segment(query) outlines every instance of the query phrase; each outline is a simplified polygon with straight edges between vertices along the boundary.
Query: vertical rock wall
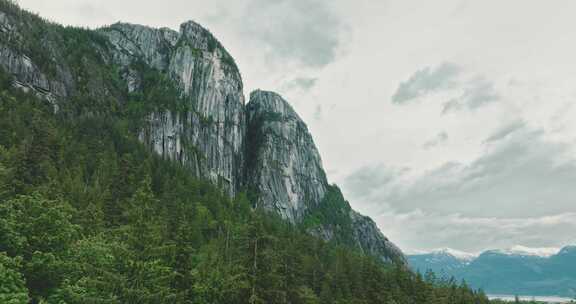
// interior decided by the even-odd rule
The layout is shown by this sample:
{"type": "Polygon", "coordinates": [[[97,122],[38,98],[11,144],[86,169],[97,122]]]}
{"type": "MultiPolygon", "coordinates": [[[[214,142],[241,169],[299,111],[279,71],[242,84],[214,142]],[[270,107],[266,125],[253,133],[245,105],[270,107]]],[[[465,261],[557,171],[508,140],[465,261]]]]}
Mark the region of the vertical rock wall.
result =
{"type": "Polygon", "coordinates": [[[327,180],[322,166],[321,159],[306,125],[288,103],[276,93],[257,90],[252,93],[247,107],[248,145],[247,157],[248,163],[247,182],[258,195],[258,205],[264,208],[278,213],[284,218],[294,223],[299,222],[309,209],[319,204],[326,193],[327,180]]]}
{"type": "Polygon", "coordinates": [[[181,25],[179,33],[168,29],[155,29],[139,25],[125,24],[116,24],[99,31],[107,37],[114,47],[113,59],[121,67],[130,92],[138,91],[143,76],[131,66],[142,59],[146,64],[168,76],[176,85],[182,96],[181,102],[187,104],[189,111],[177,112],[168,110],[151,113],[148,119],[150,123],[141,131],[140,139],[159,154],[168,159],[179,162],[200,177],[207,178],[227,189],[230,194],[234,195],[242,184],[244,157],[244,143],[245,125],[243,87],[240,74],[232,58],[217,40],[205,29],[191,21],[181,25]]]}

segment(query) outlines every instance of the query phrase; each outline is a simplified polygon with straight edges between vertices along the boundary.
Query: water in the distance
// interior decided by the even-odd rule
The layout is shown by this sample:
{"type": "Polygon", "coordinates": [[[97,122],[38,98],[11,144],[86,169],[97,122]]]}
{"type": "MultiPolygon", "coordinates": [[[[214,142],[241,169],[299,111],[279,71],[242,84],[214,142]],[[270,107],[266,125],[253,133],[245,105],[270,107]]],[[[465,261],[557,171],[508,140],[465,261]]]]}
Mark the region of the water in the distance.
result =
{"type": "MultiPolygon", "coordinates": [[[[570,302],[574,300],[573,299],[561,297],[551,296],[519,296],[519,299],[525,301],[531,301],[533,300],[546,303],[576,303],[576,302],[570,302]]],[[[489,295],[487,296],[491,299],[498,299],[506,301],[514,301],[516,296],[512,295],[489,295]]]]}

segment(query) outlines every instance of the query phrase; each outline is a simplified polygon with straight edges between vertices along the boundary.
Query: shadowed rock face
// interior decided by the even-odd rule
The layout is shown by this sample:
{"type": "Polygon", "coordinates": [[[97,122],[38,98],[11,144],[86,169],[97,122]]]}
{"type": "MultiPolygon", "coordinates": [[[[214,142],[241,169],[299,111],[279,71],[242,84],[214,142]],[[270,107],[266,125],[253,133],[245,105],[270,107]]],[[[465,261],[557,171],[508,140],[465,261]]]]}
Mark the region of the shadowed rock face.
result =
{"type": "Polygon", "coordinates": [[[306,125],[288,103],[275,93],[258,90],[252,93],[247,108],[248,142],[248,167],[247,182],[258,194],[258,205],[268,210],[276,212],[286,219],[293,223],[299,222],[306,213],[309,208],[318,205],[326,192],[327,182],[319,154],[306,125]]]}
{"type": "MultiPolygon", "coordinates": [[[[206,178],[220,185],[232,196],[245,187],[257,193],[257,206],[275,212],[292,223],[300,224],[312,213],[321,210],[330,187],[322,167],[320,156],[306,125],[288,103],[274,92],[257,91],[252,93],[250,103],[245,107],[241,76],[233,59],[211,33],[193,21],[182,23],[179,31],[163,28],[157,29],[139,25],[119,23],[93,31],[62,27],[23,11],[8,11],[0,11],[0,67],[13,76],[15,86],[34,93],[52,104],[56,112],[67,107],[67,115],[92,115],[111,108],[122,108],[134,96],[144,95],[147,72],[160,76],[178,91],[174,108],[159,107],[148,113],[138,131],[140,141],[153,151],[164,158],[181,164],[198,177],[206,178]],[[75,102],[86,103],[75,108],[75,102]]],[[[347,202],[340,200],[347,228],[346,243],[384,259],[404,263],[403,254],[382,235],[372,220],[351,210],[347,202]]],[[[340,240],[338,224],[334,221],[316,227],[308,232],[326,240],[340,240]]]]}
{"type": "MultiPolygon", "coordinates": [[[[321,204],[328,204],[324,199],[329,187],[320,156],[306,125],[289,104],[279,94],[258,90],[252,93],[246,109],[247,125],[247,172],[246,181],[251,190],[256,193],[258,206],[277,213],[287,220],[296,224],[302,222],[308,214],[322,208],[321,204]]],[[[350,242],[365,253],[381,257],[384,260],[397,262],[406,265],[403,253],[382,234],[374,222],[368,217],[362,215],[351,209],[346,201],[342,200],[337,208],[344,210],[346,219],[340,219],[350,230],[350,242]]],[[[308,230],[313,234],[328,241],[338,238],[336,229],[338,225],[328,221],[308,230]]]]}

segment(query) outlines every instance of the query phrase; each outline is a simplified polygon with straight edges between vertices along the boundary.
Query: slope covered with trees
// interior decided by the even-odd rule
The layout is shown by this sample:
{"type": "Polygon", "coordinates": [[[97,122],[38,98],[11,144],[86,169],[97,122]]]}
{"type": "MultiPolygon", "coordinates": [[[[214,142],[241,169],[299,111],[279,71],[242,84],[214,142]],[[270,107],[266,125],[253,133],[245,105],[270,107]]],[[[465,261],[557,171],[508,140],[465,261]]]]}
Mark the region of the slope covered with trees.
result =
{"type": "Polygon", "coordinates": [[[423,278],[401,267],[391,266],[347,248],[324,242],[305,233],[303,228],[285,223],[276,216],[252,209],[246,195],[242,193],[231,199],[213,184],[195,178],[178,165],[161,159],[144,147],[130,127],[134,115],[126,111],[115,110],[72,117],[64,109],[56,114],[46,102],[12,87],[9,74],[1,73],[0,80],[0,298],[2,303],[119,303],[486,303],[485,296],[453,281],[438,281],[431,275],[423,278]]]}

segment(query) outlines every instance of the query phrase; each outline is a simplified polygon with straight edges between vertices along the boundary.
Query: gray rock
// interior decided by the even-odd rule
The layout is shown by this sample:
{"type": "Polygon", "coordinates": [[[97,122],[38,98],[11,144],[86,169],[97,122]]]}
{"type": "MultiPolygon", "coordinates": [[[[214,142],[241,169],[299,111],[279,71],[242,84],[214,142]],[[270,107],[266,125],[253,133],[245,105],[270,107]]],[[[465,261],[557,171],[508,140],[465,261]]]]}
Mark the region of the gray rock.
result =
{"type": "Polygon", "coordinates": [[[9,18],[8,15],[3,12],[0,12],[0,32],[6,33],[7,34],[12,33],[14,27],[13,27],[12,23],[9,18]]]}
{"type": "MultiPolygon", "coordinates": [[[[83,92],[87,97],[101,100],[106,99],[117,100],[119,96],[113,96],[112,92],[100,75],[90,75],[90,71],[82,71],[86,73],[74,73],[73,69],[67,61],[67,52],[62,45],[66,35],[61,26],[49,23],[30,13],[0,12],[0,67],[13,76],[15,86],[19,87],[26,91],[34,93],[43,99],[48,100],[53,106],[55,111],[72,97],[78,93],[80,86],[87,89],[83,92]],[[42,32],[41,38],[36,38],[37,32],[42,32]],[[30,39],[37,39],[31,44],[30,39]]],[[[101,56],[100,60],[105,63],[110,61],[107,52],[95,43],[91,43],[90,47],[101,56]]]]}
{"type": "Polygon", "coordinates": [[[118,23],[99,31],[109,39],[114,48],[113,58],[116,63],[126,71],[122,74],[128,85],[128,92],[134,92],[140,89],[142,75],[131,69],[131,65],[139,60],[169,76],[174,82],[181,93],[183,102],[188,104],[193,111],[178,113],[167,110],[150,114],[148,126],[140,132],[140,139],[159,154],[168,159],[178,161],[197,175],[211,180],[223,186],[231,195],[235,194],[242,185],[245,127],[243,86],[241,78],[236,66],[220,43],[205,29],[196,23],[191,21],[181,24],[180,33],[165,28],[156,29],[139,25],[118,23]]]}
{"type": "Polygon", "coordinates": [[[377,256],[379,256],[386,261],[396,262],[406,266],[407,262],[403,253],[397,246],[386,238],[379,229],[373,220],[369,217],[362,215],[351,209],[350,214],[354,235],[358,247],[366,254],[377,256]]]}
{"type": "Polygon", "coordinates": [[[160,111],[149,114],[147,125],[142,128],[139,137],[145,144],[166,159],[178,161],[199,177],[207,178],[221,185],[232,195],[236,194],[243,181],[245,123],[243,86],[240,74],[232,58],[210,32],[192,21],[182,24],[180,33],[166,28],[157,29],[139,25],[119,23],[96,31],[110,43],[106,47],[93,40],[90,46],[101,58],[95,59],[105,64],[114,65],[127,85],[125,89],[113,87],[100,75],[84,70],[75,63],[74,69],[67,61],[67,51],[61,45],[66,33],[56,25],[50,25],[31,15],[16,16],[0,12],[0,66],[15,77],[14,85],[33,92],[52,103],[55,111],[76,96],[81,86],[83,98],[90,97],[94,100],[111,100],[123,105],[126,94],[141,91],[143,74],[132,66],[136,63],[143,63],[172,79],[181,94],[181,102],[185,103],[190,111],[184,112],[160,111]],[[20,51],[23,37],[30,37],[31,28],[40,26],[47,35],[39,42],[49,62],[36,62],[20,51]],[[46,66],[51,66],[53,70],[47,71],[46,66]]]}
{"type": "Polygon", "coordinates": [[[248,149],[248,167],[247,182],[258,194],[258,206],[278,213],[284,218],[293,223],[299,222],[309,209],[319,204],[326,192],[327,182],[319,154],[306,125],[287,102],[276,93],[257,90],[252,93],[247,109],[248,141],[250,145],[248,149]]]}
{"type": "MultiPolygon", "coordinates": [[[[296,224],[301,223],[309,213],[320,207],[329,187],[318,151],[306,125],[289,104],[279,94],[258,90],[251,93],[250,100],[246,108],[247,114],[247,184],[256,194],[258,206],[277,213],[285,219],[296,224]]],[[[406,261],[401,250],[386,238],[371,219],[350,209],[348,203],[342,200],[341,210],[349,210],[347,223],[350,225],[352,242],[362,252],[379,257],[386,261],[391,261],[406,265],[406,261]]],[[[338,239],[336,230],[338,224],[325,223],[307,230],[312,234],[327,241],[338,239]]]]}
{"type": "Polygon", "coordinates": [[[0,42],[0,66],[14,76],[15,80],[14,85],[21,88],[25,91],[31,91],[35,93],[39,96],[55,104],[55,100],[59,97],[66,96],[65,85],[58,81],[51,81],[38,67],[32,60],[25,55],[16,53],[5,45],[0,42]]]}

